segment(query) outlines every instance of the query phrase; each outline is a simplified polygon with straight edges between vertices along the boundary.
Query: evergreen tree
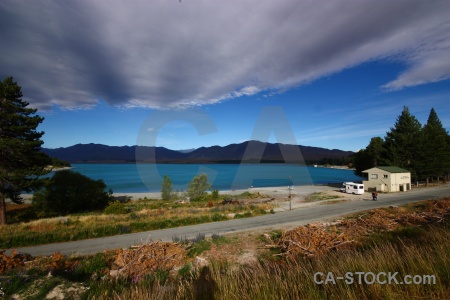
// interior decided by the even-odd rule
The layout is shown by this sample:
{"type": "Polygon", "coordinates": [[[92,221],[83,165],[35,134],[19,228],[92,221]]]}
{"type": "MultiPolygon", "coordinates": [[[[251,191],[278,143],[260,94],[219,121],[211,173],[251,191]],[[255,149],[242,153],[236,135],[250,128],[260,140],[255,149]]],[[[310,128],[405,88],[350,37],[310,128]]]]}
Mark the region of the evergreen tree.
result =
{"type": "Polygon", "coordinates": [[[164,200],[170,200],[172,192],[172,184],[171,179],[167,176],[165,174],[162,184],[161,193],[163,201],[164,200]]]}
{"type": "Polygon", "coordinates": [[[415,172],[417,161],[416,153],[417,153],[420,147],[420,140],[421,124],[415,117],[410,114],[408,107],[404,106],[403,110],[400,116],[398,117],[394,126],[386,135],[384,145],[383,143],[385,164],[404,168],[411,171],[412,175],[415,176],[415,172]]]}
{"type": "Polygon", "coordinates": [[[418,171],[421,176],[422,177],[427,179],[427,184],[430,177],[437,177],[446,176],[450,169],[450,149],[448,132],[445,130],[433,107],[431,110],[426,124],[423,128],[421,134],[421,141],[419,150],[419,154],[418,171]]]}
{"type": "Polygon", "coordinates": [[[365,150],[367,153],[370,160],[370,167],[376,167],[374,166],[384,165],[383,161],[384,151],[383,147],[384,141],[381,137],[376,137],[372,138],[369,144],[366,148],[365,150]]]}
{"type": "Polygon", "coordinates": [[[362,176],[362,171],[363,171],[372,167],[373,167],[370,163],[371,160],[366,150],[365,149],[361,149],[353,155],[353,165],[355,169],[354,173],[358,176],[362,176]]]}
{"type": "Polygon", "coordinates": [[[362,171],[382,164],[384,151],[383,146],[384,140],[380,137],[375,137],[371,139],[371,140],[368,146],[364,149],[357,152],[354,156],[354,161],[355,173],[360,176],[362,175],[362,171]]]}
{"type": "Polygon", "coordinates": [[[44,181],[37,177],[46,173],[45,168],[50,162],[48,156],[41,152],[41,146],[43,142],[41,139],[44,133],[36,130],[39,124],[43,121],[42,117],[35,115],[36,109],[26,108],[30,104],[20,98],[22,97],[21,87],[14,82],[12,76],[0,81],[0,224],[6,224],[6,211],[5,198],[9,198],[17,203],[21,201],[20,195],[21,191],[30,191],[40,186],[44,181]]]}

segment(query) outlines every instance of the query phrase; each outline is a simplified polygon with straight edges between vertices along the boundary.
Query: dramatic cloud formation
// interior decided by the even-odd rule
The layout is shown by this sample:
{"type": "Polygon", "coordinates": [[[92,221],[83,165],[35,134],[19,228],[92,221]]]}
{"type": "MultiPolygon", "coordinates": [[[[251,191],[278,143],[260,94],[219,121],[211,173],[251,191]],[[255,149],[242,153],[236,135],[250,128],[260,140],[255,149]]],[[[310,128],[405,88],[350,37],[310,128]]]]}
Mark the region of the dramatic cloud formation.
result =
{"type": "Polygon", "coordinates": [[[0,73],[2,77],[12,75],[22,86],[28,101],[39,108],[50,108],[54,105],[68,109],[93,106],[101,99],[113,105],[129,107],[171,108],[212,103],[265,91],[269,93],[281,89],[287,89],[371,60],[393,58],[405,64],[405,71],[381,88],[394,90],[450,78],[450,18],[450,1],[396,0],[365,1],[355,0],[316,2],[307,0],[247,1],[172,0],[148,1],[47,1],[1,0],[0,5],[0,73]]]}

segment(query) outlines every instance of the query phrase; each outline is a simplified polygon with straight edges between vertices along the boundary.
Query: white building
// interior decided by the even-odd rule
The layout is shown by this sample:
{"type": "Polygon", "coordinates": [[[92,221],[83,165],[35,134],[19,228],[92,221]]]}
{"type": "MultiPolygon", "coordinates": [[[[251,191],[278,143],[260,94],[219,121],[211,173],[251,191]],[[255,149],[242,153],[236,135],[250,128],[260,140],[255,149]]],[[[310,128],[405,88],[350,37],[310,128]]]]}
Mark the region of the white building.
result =
{"type": "Polygon", "coordinates": [[[407,191],[411,189],[411,174],[408,170],[397,167],[391,166],[378,166],[361,172],[363,173],[367,173],[367,181],[362,181],[365,187],[369,192],[374,190],[381,192],[392,192],[407,191]]]}

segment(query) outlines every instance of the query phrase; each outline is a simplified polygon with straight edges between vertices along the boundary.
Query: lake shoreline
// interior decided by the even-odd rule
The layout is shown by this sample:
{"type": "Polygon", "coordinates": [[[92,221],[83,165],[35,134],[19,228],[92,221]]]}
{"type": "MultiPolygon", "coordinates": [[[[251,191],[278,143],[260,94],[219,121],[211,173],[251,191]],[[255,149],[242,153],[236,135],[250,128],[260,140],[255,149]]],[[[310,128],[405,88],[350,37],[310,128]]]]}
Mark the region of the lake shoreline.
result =
{"type": "MultiPolygon", "coordinates": [[[[282,197],[287,198],[290,194],[292,197],[299,196],[304,196],[312,193],[319,192],[326,190],[332,190],[337,188],[330,184],[324,184],[322,185],[303,185],[295,186],[289,190],[287,186],[256,187],[252,187],[245,189],[219,190],[219,195],[233,195],[231,196],[239,195],[246,192],[254,193],[258,193],[272,197],[282,197]]],[[[135,192],[113,193],[112,196],[116,199],[120,200],[125,199],[137,200],[146,198],[158,200],[162,199],[161,192],[152,192],[135,192]]],[[[21,194],[21,196],[26,203],[31,203],[32,198],[34,194],[21,194]]],[[[10,202],[10,199],[6,199],[7,202],[10,202]]],[[[208,193],[212,193],[209,190],[208,193]]]]}
{"type": "MultiPolygon", "coordinates": [[[[336,189],[336,188],[330,185],[302,185],[300,186],[296,186],[292,189],[290,189],[286,186],[258,187],[252,187],[245,189],[219,190],[219,195],[239,195],[246,192],[254,193],[258,193],[272,197],[288,197],[289,195],[293,196],[306,195],[316,192],[320,192],[320,191],[336,189]]],[[[161,192],[132,192],[130,193],[113,193],[113,196],[117,198],[125,198],[133,200],[144,199],[144,198],[151,199],[161,199],[161,192]]]]}

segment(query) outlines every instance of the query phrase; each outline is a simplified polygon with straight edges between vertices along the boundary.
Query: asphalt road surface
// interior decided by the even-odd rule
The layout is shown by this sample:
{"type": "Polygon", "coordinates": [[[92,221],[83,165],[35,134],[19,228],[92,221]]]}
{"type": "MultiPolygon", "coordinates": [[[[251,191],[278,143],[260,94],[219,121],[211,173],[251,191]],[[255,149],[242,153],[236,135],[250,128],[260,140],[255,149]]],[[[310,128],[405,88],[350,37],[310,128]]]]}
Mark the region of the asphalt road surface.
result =
{"type": "Polygon", "coordinates": [[[259,229],[271,229],[303,225],[322,220],[329,220],[336,219],[343,215],[375,208],[393,205],[400,205],[421,200],[433,199],[450,196],[450,184],[437,187],[416,189],[404,193],[380,194],[379,201],[372,201],[367,192],[367,198],[354,201],[308,207],[255,217],[181,227],[137,233],[77,241],[50,244],[38,246],[19,248],[14,248],[19,252],[28,253],[34,256],[41,255],[50,255],[56,251],[66,255],[75,254],[90,254],[100,252],[108,249],[125,248],[152,240],[172,241],[174,236],[191,238],[202,232],[207,236],[214,234],[223,234],[259,229]]]}

